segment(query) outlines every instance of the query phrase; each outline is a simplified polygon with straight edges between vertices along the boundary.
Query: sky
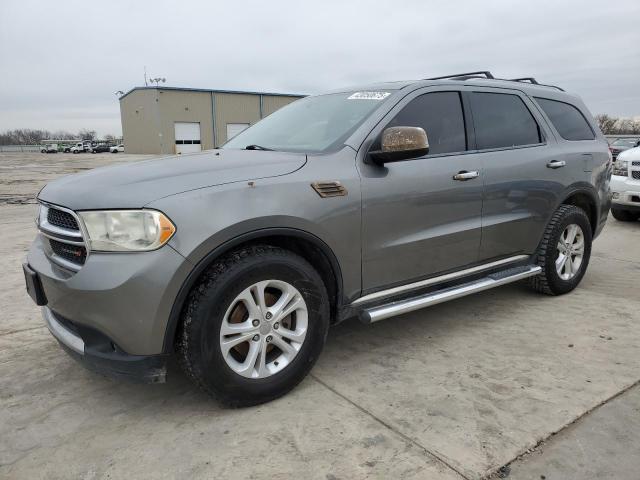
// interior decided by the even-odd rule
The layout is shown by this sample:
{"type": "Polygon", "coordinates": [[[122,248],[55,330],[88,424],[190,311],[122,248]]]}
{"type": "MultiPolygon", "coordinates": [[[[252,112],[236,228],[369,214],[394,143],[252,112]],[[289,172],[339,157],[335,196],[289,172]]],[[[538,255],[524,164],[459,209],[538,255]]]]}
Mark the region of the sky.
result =
{"type": "Polygon", "coordinates": [[[435,1],[431,0],[360,1],[238,0],[231,1],[95,0],[0,0],[0,131],[19,127],[77,131],[82,128],[97,130],[99,134],[121,134],[118,98],[115,92],[144,84],[144,66],[151,77],[166,77],[166,86],[311,94],[351,85],[390,80],[403,80],[489,69],[497,77],[535,76],[541,83],[555,84],[581,96],[593,114],[602,113],[627,117],[640,117],[640,0],[435,1]]]}

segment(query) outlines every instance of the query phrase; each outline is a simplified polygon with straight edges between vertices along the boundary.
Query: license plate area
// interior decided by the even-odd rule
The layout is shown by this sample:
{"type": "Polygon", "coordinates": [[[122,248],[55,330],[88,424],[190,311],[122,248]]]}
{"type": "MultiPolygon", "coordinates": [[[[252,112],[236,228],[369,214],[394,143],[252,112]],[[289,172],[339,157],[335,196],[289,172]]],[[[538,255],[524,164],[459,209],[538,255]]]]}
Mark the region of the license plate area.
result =
{"type": "Polygon", "coordinates": [[[38,275],[34,270],[30,268],[28,264],[24,263],[23,266],[23,270],[25,278],[26,288],[27,292],[29,295],[37,305],[42,306],[46,305],[47,301],[40,279],[38,275]]]}

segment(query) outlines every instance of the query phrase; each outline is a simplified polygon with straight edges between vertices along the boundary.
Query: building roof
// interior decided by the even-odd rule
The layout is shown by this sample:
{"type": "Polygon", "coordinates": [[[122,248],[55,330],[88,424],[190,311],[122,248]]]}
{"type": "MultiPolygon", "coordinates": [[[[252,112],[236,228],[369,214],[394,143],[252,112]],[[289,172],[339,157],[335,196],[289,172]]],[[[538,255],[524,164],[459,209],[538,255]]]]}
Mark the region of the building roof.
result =
{"type": "Polygon", "coordinates": [[[214,89],[187,88],[183,87],[153,86],[140,86],[138,87],[134,87],[118,98],[121,100],[131,93],[137,90],[181,91],[190,92],[218,93],[233,94],[240,94],[261,95],[276,96],[299,97],[307,96],[304,94],[282,93],[267,92],[245,91],[214,89]]]}

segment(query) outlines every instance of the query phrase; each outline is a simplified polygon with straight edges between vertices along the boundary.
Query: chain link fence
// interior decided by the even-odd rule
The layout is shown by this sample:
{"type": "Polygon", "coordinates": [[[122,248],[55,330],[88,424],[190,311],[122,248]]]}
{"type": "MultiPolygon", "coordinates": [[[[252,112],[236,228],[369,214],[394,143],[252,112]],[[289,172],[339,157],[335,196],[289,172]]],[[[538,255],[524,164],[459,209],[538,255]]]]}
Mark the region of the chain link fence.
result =
{"type": "Polygon", "coordinates": [[[40,152],[42,145],[0,145],[0,152],[40,152]]]}

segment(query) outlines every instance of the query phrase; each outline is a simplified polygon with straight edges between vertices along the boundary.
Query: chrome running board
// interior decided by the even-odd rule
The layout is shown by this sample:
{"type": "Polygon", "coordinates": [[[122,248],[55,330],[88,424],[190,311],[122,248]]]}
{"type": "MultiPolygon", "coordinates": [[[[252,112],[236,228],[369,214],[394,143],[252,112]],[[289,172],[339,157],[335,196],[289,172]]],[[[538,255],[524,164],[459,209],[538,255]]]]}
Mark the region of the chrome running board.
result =
{"type": "Polygon", "coordinates": [[[541,267],[536,265],[529,265],[518,267],[491,274],[477,280],[457,286],[386,304],[365,309],[361,313],[360,318],[365,323],[371,323],[424,308],[433,305],[451,300],[520,280],[526,278],[537,275],[541,272],[541,267]]]}
{"type": "Polygon", "coordinates": [[[457,279],[470,275],[502,266],[512,263],[521,262],[528,259],[529,255],[518,255],[488,263],[427,279],[408,284],[403,285],[369,294],[362,297],[352,302],[351,306],[353,306],[396,295],[406,292],[457,279]]]}

